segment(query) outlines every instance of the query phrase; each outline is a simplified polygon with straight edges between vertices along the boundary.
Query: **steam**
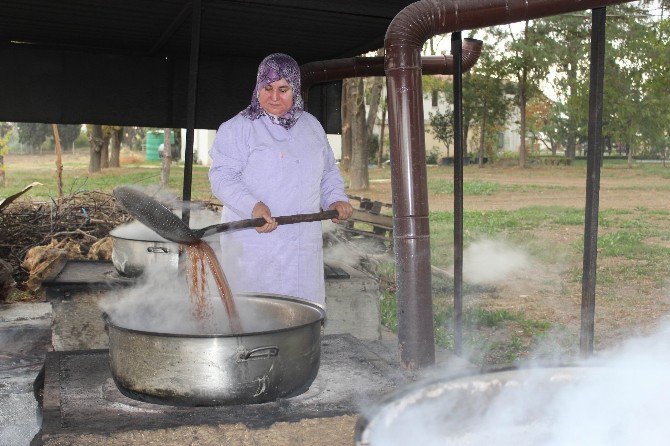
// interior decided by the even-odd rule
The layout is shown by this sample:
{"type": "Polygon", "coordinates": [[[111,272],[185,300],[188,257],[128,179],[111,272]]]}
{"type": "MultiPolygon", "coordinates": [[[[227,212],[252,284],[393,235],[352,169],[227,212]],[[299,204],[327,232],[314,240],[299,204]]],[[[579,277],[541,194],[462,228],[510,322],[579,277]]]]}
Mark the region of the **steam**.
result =
{"type": "Polygon", "coordinates": [[[194,312],[194,305],[191,300],[188,282],[183,274],[176,271],[167,271],[152,265],[147,265],[143,274],[135,286],[123,289],[117,293],[111,294],[100,301],[100,308],[107,313],[115,324],[131,329],[164,333],[189,334],[223,331],[225,327],[212,326],[210,319],[227,321],[226,315],[221,314],[224,309],[214,305],[213,299],[209,300],[207,306],[210,311],[207,326],[203,326],[203,322],[197,319],[194,312]]]}
{"type": "MultiPolygon", "coordinates": [[[[207,268],[205,302],[200,304],[204,312],[204,317],[198,317],[196,307],[195,297],[190,288],[189,272],[190,260],[184,252],[178,270],[167,269],[155,264],[148,264],[135,285],[109,294],[99,302],[101,309],[108,314],[114,324],[121,327],[144,331],[185,335],[232,335],[227,313],[214,279],[207,268]]],[[[217,258],[229,280],[244,333],[273,330],[287,327],[290,321],[285,317],[269,318],[253,304],[247,302],[233,286],[236,282],[230,273],[231,268],[226,269],[226,264],[235,265],[235,255],[226,255],[222,260],[218,243],[214,243],[212,247],[217,254],[217,258]]]]}
{"type": "Polygon", "coordinates": [[[507,280],[511,275],[515,275],[522,271],[530,266],[530,258],[526,252],[505,242],[496,240],[487,240],[485,239],[474,242],[464,250],[463,257],[463,272],[464,280],[473,284],[491,284],[507,280]]]}
{"type": "Polygon", "coordinates": [[[322,224],[323,233],[326,241],[324,245],[324,262],[331,264],[339,264],[348,266],[354,268],[359,268],[361,264],[362,260],[390,259],[390,256],[386,253],[386,249],[381,240],[366,237],[362,238],[349,239],[345,238],[337,231],[338,225],[329,221],[324,221],[322,224]]]}
{"type": "Polygon", "coordinates": [[[604,352],[597,358],[574,368],[531,368],[506,374],[484,375],[458,380],[446,380],[428,385],[421,391],[415,391],[382,409],[369,425],[366,434],[370,445],[390,446],[411,444],[483,446],[493,444],[505,446],[542,445],[552,446],[591,445],[611,446],[667,444],[670,433],[670,425],[666,419],[667,402],[670,398],[668,375],[670,368],[670,324],[666,324],[652,336],[630,340],[616,350],[604,352]]]}

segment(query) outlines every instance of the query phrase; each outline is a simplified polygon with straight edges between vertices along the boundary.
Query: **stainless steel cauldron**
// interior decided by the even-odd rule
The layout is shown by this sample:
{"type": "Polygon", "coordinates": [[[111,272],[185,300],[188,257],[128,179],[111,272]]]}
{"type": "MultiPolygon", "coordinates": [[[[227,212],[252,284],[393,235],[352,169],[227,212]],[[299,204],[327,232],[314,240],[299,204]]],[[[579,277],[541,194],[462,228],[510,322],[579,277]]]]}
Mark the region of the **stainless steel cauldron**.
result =
{"type": "Polygon", "coordinates": [[[315,378],[319,369],[321,335],[325,312],[318,306],[308,302],[283,296],[264,294],[242,294],[234,297],[244,330],[241,334],[198,334],[188,335],[152,332],[123,328],[123,321],[113,321],[108,315],[104,315],[109,336],[110,371],[119,389],[126,396],[144,401],[175,405],[203,406],[260,403],[297,395],[307,390],[315,378]]]}
{"type": "Polygon", "coordinates": [[[544,368],[515,369],[449,379],[443,378],[410,386],[388,397],[376,407],[363,413],[357,423],[355,436],[356,446],[390,446],[411,444],[432,445],[482,445],[493,444],[516,445],[549,444],[545,441],[555,427],[550,420],[554,413],[550,410],[561,398],[561,393],[586,380],[597,382],[606,376],[606,369],[597,367],[554,367],[544,368]]]}
{"type": "Polygon", "coordinates": [[[115,268],[120,274],[129,277],[136,277],[142,274],[147,267],[152,265],[166,271],[177,271],[179,259],[179,245],[164,239],[151,231],[139,236],[140,240],[123,236],[121,231],[117,228],[109,232],[113,242],[112,255],[112,261],[115,268]]]}

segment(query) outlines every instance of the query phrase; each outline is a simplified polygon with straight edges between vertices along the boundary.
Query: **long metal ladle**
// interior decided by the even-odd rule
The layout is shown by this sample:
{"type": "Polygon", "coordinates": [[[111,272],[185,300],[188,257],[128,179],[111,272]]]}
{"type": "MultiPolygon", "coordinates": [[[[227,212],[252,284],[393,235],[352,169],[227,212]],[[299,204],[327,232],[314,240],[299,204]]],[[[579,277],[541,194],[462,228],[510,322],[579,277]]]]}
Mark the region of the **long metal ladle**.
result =
{"type": "MultiPolygon", "coordinates": [[[[165,205],[148,195],[134,188],[125,186],[115,188],[113,194],[123,208],[129,212],[132,216],[164,238],[172,242],[189,245],[198,243],[203,237],[230,230],[257,227],[263,226],[266,222],[263,218],[250,219],[217,224],[198,229],[193,229],[189,227],[165,205]]],[[[335,209],[318,213],[274,217],[279,225],[326,220],[338,217],[338,213],[335,209]]]]}

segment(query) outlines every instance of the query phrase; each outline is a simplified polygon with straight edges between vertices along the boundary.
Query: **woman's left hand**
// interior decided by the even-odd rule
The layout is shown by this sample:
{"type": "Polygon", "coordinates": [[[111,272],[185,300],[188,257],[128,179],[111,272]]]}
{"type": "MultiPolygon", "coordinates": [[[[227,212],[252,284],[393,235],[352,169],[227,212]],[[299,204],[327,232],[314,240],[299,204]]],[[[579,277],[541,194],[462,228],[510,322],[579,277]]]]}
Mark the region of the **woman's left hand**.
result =
{"type": "Polygon", "coordinates": [[[353,208],[349,202],[343,201],[337,201],[329,206],[329,210],[338,210],[338,217],[331,220],[335,223],[339,223],[340,220],[345,220],[349,218],[353,213],[353,208]]]}

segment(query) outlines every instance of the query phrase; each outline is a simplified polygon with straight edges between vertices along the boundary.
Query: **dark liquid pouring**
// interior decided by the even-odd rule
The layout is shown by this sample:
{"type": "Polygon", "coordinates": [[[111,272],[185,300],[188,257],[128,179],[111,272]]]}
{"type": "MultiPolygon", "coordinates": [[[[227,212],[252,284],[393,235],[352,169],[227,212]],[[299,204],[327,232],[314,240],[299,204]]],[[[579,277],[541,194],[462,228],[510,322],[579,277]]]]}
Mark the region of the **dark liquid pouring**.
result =
{"type": "Polygon", "coordinates": [[[210,245],[203,241],[190,245],[184,245],[190,261],[189,266],[190,293],[194,306],[194,315],[200,321],[204,321],[209,312],[209,304],[207,298],[207,269],[210,270],[214,279],[220,296],[228,316],[228,320],[231,333],[238,334],[242,332],[242,328],[239,316],[229,284],[214,252],[210,245]]]}

